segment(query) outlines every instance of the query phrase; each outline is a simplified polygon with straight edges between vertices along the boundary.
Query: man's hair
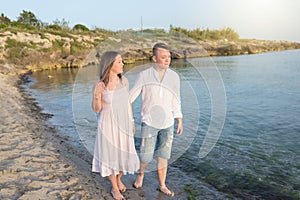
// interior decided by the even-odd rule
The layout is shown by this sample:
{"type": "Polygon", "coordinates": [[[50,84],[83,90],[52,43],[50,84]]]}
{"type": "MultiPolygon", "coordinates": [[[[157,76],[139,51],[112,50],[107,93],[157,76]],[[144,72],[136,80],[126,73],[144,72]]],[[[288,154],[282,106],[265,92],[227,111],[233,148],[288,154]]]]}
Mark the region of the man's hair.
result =
{"type": "Polygon", "coordinates": [[[164,49],[170,51],[170,50],[169,46],[164,43],[157,43],[153,46],[152,53],[154,57],[155,55],[156,57],[157,53],[158,48],[164,49]]]}

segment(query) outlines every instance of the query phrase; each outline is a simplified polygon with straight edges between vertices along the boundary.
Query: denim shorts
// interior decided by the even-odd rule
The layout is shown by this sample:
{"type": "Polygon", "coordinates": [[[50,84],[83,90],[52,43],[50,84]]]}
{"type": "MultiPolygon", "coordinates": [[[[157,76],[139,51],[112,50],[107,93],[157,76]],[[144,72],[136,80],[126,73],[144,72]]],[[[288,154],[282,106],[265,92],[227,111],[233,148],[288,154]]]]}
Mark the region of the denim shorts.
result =
{"type": "Polygon", "coordinates": [[[174,126],[164,129],[159,129],[146,125],[148,124],[142,123],[141,134],[141,140],[139,157],[141,162],[148,163],[152,160],[154,155],[165,159],[170,159],[171,153],[172,144],[174,135],[173,130],[174,132],[174,126]]]}

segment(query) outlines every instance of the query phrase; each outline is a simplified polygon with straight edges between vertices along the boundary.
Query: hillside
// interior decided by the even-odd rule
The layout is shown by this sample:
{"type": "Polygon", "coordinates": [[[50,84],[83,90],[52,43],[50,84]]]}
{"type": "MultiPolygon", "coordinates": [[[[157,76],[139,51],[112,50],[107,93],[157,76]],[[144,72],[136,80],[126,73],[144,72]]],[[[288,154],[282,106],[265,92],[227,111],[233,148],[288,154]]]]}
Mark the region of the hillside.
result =
{"type": "Polygon", "coordinates": [[[181,33],[173,31],[169,33],[159,30],[146,30],[142,32],[132,30],[115,32],[100,30],[85,32],[57,31],[47,31],[43,30],[37,31],[10,28],[0,29],[0,68],[2,73],[13,73],[11,66],[18,69],[18,73],[30,70],[46,69],[60,67],[76,67],[85,65],[89,63],[97,63],[102,51],[109,50],[119,50],[122,54],[125,62],[130,63],[140,60],[149,59],[151,55],[151,48],[155,42],[164,42],[171,46],[172,50],[172,58],[177,58],[207,56],[222,56],[233,55],[254,54],[272,51],[279,51],[300,48],[300,44],[286,41],[272,41],[249,39],[227,40],[226,38],[221,40],[196,40],[181,33]]]}

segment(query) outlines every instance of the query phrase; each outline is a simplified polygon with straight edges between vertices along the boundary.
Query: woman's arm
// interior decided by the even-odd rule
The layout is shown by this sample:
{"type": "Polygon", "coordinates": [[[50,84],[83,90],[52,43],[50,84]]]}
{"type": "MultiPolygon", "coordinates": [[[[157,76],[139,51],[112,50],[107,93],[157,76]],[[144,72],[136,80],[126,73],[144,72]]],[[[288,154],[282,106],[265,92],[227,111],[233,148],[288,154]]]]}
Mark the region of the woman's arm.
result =
{"type": "Polygon", "coordinates": [[[142,74],[140,73],[137,78],[133,87],[132,89],[131,87],[130,94],[130,103],[133,103],[135,100],[140,94],[144,85],[143,81],[142,74]]]}
{"type": "Polygon", "coordinates": [[[92,107],[95,113],[99,113],[102,107],[102,93],[104,89],[104,83],[100,81],[98,81],[95,85],[93,89],[93,96],[92,103],[92,107]]]}

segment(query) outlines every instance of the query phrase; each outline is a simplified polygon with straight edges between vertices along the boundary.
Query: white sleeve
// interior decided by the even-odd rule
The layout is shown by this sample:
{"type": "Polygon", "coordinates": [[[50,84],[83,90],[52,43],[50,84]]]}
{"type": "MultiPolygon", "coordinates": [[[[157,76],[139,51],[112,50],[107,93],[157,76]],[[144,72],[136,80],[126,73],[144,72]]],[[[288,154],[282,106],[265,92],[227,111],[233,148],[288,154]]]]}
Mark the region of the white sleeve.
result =
{"type": "Polygon", "coordinates": [[[140,73],[137,78],[133,87],[130,91],[130,103],[133,103],[135,100],[140,94],[142,90],[143,86],[143,82],[142,73],[140,73]]]}
{"type": "Polygon", "coordinates": [[[180,87],[180,80],[178,76],[177,77],[176,83],[174,89],[174,94],[172,102],[172,106],[173,114],[174,118],[182,118],[183,116],[181,110],[181,104],[180,87]]]}

